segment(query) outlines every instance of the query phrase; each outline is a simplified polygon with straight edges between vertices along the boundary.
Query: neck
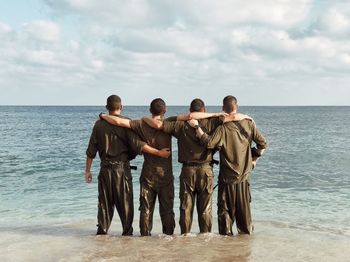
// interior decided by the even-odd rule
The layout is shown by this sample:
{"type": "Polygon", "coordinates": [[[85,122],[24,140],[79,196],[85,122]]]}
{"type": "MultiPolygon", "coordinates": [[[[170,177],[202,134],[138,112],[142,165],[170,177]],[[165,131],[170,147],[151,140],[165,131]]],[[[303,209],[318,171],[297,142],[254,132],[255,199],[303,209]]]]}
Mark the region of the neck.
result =
{"type": "Polygon", "coordinates": [[[152,115],[152,119],[162,120],[163,119],[163,115],[152,115]]]}
{"type": "Polygon", "coordinates": [[[121,110],[117,110],[113,111],[109,111],[109,115],[120,115],[121,114],[121,110]]]}

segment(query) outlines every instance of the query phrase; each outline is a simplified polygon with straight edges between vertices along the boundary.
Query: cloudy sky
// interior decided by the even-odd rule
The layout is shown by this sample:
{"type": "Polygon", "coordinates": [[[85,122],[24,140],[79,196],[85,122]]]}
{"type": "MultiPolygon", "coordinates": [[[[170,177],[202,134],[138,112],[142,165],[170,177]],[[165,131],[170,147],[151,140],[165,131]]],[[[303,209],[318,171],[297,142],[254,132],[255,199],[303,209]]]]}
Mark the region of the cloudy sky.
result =
{"type": "Polygon", "coordinates": [[[186,105],[195,97],[202,97],[207,104],[218,105],[226,94],[236,95],[242,105],[350,105],[350,0],[217,0],[75,0],[13,0],[0,2],[0,105],[104,105],[106,96],[119,93],[126,105],[144,105],[156,97],[162,97],[170,105],[186,105]]]}

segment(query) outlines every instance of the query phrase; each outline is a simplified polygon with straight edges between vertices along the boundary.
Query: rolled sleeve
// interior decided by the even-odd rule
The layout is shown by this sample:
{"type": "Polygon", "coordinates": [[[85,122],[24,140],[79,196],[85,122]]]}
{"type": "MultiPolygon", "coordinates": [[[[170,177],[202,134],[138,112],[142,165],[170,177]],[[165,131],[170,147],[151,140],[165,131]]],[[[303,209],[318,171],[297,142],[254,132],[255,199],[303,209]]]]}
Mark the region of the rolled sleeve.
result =
{"type": "Polygon", "coordinates": [[[176,129],[177,121],[172,121],[164,120],[163,123],[163,131],[168,134],[174,135],[175,137],[176,129]]]}
{"type": "Polygon", "coordinates": [[[257,127],[256,126],[255,122],[252,122],[253,136],[253,141],[255,142],[258,149],[265,149],[269,146],[268,145],[265,138],[261,133],[257,127]]]}
{"type": "Polygon", "coordinates": [[[207,131],[208,133],[212,133],[216,128],[224,123],[225,119],[225,117],[223,116],[218,116],[220,117],[215,117],[209,118],[204,127],[207,131]]]}
{"type": "Polygon", "coordinates": [[[207,147],[209,140],[209,135],[206,133],[205,133],[201,136],[200,140],[200,143],[206,147],[207,147]]]}
{"type": "Polygon", "coordinates": [[[88,158],[94,159],[96,156],[98,150],[97,143],[97,130],[96,123],[91,134],[90,138],[87,150],[86,149],[86,154],[88,158]]]}
{"type": "Polygon", "coordinates": [[[132,120],[128,123],[130,123],[130,127],[134,132],[140,136],[142,135],[140,135],[142,132],[142,121],[140,120],[132,120]]]}

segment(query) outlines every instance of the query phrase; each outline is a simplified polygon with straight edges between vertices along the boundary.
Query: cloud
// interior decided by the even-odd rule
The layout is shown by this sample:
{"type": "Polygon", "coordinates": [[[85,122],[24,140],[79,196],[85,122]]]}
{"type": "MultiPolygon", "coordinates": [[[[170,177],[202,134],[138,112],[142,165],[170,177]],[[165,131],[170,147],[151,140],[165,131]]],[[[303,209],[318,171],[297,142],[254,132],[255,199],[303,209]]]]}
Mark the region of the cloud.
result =
{"type": "Polygon", "coordinates": [[[36,39],[40,41],[55,42],[60,40],[61,38],[61,30],[59,26],[55,23],[51,21],[37,20],[39,21],[34,21],[27,23],[23,24],[24,30],[27,34],[28,34],[30,38],[32,38],[36,39]]]}
{"type": "Polygon", "coordinates": [[[289,27],[297,24],[303,21],[307,16],[313,2],[310,0],[268,0],[264,1],[256,0],[247,1],[235,0],[224,0],[220,1],[202,0],[180,0],[176,1],[166,0],[146,1],[148,0],[134,0],[130,1],[122,0],[45,0],[48,5],[55,11],[62,14],[65,13],[76,14],[86,18],[92,18],[102,23],[106,22],[125,27],[169,27],[173,26],[177,23],[182,23],[189,26],[232,26],[237,24],[252,23],[261,23],[278,27],[289,27]]]}
{"type": "Polygon", "coordinates": [[[337,34],[345,34],[350,32],[350,14],[349,10],[340,10],[336,8],[332,8],[324,15],[321,21],[321,25],[330,33],[337,34]]]}
{"type": "MultiPolygon", "coordinates": [[[[145,104],[154,97],[162,95],[171,104],[186,104],[199,92],[208,98],[208,103],[217,104],[225,94],[234,92],[249,104],[299,104],[298,98],[318,93],[317,88],[329,89],[334,80],[341,89],[339,101],[345,97],[345,85],[349,83],[350,57],[349,18],[350,6],[337,1],[325,5],[315,14],[317,2],[309,0],[226,1],[192,0],[156,0],[152,1],[140,0],[43,0],[49,9],[48,15],[54,17],[54,21],[47,19],[28,21],[21,27],[16,28],[0,22],[0,86],[24,87],[38,94],[49,96],[49,90],[53,90],[51,100],[60,99],[57,103],[94,104],[104,101],[106,95],[116,92],[135,104],[145,104]]],[[[308,100],[314,105],[318,97],[308,100]]]]}

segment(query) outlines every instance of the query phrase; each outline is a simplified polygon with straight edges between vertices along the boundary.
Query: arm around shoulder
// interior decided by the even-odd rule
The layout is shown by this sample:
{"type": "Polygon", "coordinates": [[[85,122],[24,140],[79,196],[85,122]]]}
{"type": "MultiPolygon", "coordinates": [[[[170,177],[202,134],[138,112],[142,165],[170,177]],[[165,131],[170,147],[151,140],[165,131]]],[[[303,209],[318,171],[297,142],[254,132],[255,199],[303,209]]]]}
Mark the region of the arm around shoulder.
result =
{"type": "Polygon", "coordinates": [[[143,117],[142,120],[147,124],[153,128],[156,129],[163,129],[163,121],[161,120],[155,119],[148,117],[143,117]]]}

